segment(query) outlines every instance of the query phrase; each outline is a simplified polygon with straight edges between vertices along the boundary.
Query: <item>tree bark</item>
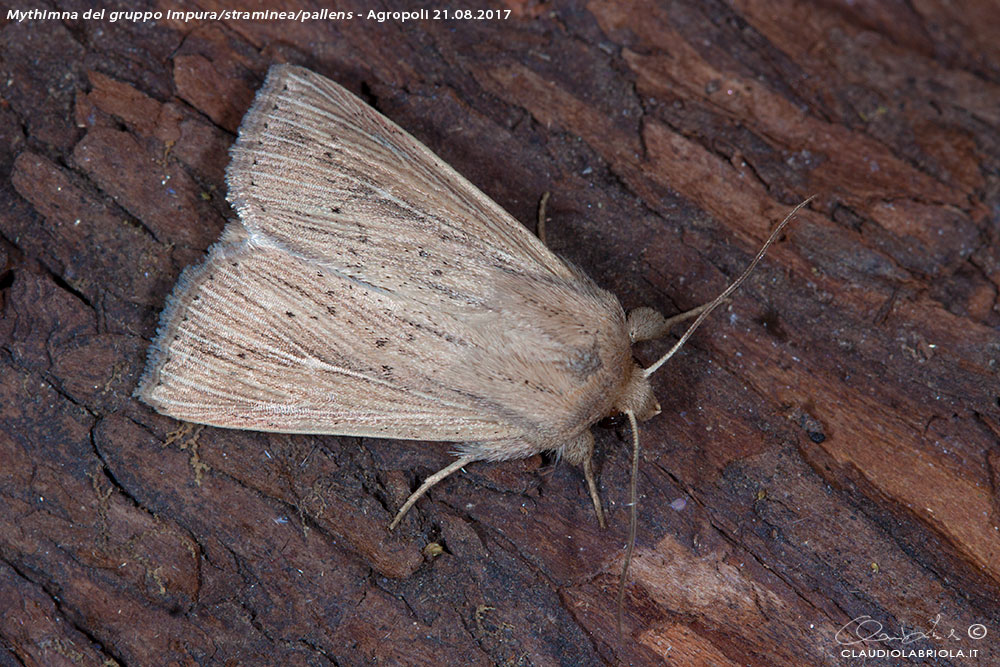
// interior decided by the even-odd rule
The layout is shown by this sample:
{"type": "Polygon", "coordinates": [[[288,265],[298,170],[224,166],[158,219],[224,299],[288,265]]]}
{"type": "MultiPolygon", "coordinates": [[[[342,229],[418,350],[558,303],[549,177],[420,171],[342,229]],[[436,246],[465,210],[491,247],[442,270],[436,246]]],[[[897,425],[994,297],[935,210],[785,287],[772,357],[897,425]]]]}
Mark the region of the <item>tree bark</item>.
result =
{"type": "MultiPolygon", "coordinates": [[[[860,664],[850,651],[901,650],[907,662],[958,665],[1000,661],[1000,304],[1000,15],[993,1],[839,2],[508,2],[491,19],[369,18],[369,5],[342,3],[355,18],[259,19],[192,17],[140,21],[65,17],[6,21],[0,32],[0,497],[0,635],[5,664],[621,664],[736,665],[860,664]],[[653,380],[664,413],[642,425],[638,542],[625,594],[623,637],[615,633],[615,599],[627,530],[630,447],[627,429],[597,430],[597,472],[610,525],[600,530],[580,471],[549,458],[473,465],[430,490],[393,534],[385,526],[415,484],[451,460],[451,444],[230,431],[177,423],[131,398],[164,300],[184,267],[199,260],[233,212],[225,201],[227,149],[270,63],[298,63],[337,80],[409,131],[530,228],[542,193],[550,191],[548,243],[632,308],[647,304],[669,315],[708,301],[742,270],[774,225],[798,202],[815,195],[747,284],[653,380]]],[[[636,346],[645,365],[668,347],[669,339],[636,346]]],[[[178,10],[222,11],[212,0],[178,10]]]]}

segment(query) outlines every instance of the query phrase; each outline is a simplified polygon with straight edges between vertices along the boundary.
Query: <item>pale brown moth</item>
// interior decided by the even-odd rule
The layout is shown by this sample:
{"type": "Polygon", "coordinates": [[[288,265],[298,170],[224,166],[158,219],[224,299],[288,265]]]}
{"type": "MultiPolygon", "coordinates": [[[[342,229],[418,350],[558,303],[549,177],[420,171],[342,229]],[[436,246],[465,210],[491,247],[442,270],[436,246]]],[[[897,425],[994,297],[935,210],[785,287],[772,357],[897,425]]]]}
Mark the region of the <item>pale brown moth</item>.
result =
{"type": "Polygon", "coordinates": [[[186,268],[167,303],[136,396],[161,413],[187,421],[222,427],[286,433],[330,434],[458,443],[458,460],[425,480],[403,505],[390,527],[433,485],[472,461],[501,461],[552,451],[583,470],[599,521],[605,523],[591,463],[594,441],[590,427],[605,416],[626,413],[634,436],[630,557],[635,531],[634,469],[638,464],[637,424],[660,412],[649,379],[711,311],[743,281],[792,215],[776,229],[743,275],[709,305],[667,320],[648,307],[625,314],[617,298],[546,248],[543,242],[413,137],[333,81],[298,66],[273,66],[241,125],[227,172],[228,196],[240,218],[229,223],[201,266],[186,268]],[[644,369],[633,360],[631,344],[664,335],[676,321],[695,315],[697,320],[661,360],[644,369]]]}

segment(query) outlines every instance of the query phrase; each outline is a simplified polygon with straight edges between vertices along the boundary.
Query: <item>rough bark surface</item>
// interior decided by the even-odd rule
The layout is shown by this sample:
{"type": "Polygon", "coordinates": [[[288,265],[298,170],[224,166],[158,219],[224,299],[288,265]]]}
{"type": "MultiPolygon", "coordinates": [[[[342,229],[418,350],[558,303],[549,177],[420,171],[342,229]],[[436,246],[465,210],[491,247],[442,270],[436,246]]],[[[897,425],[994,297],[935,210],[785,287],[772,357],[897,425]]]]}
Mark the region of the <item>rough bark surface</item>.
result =
{"type": "MultiPolygon", "coordinates": [[[[860,625],[888,633],[868,649],[950,650],[945,657],[908,656],[902,662],[956,665],[1000,662],[1000,305],[1000,13],[990,0],[855,3],[791,1],[519,3],[506,20],[125,21],[0,19],[0,653],[3,664],[659,664],[767,665],[860,664],[842,654],[860,625]],[[793,204],[817,195],[745,288],[654,379],[664,414],[643,425],[638,545],[625,600],[624,637],[616,638],[614,601],[627,523],[628,431],[598,432],[598,468],[610,526],[599,530],[579,471],[543,458],[469,468],[431,490],[393,535],[385,525],[416,483],[451,459],[448,444],[278,435],[193,427],[158,415],[131,397],[164,300],[182,268],[200,258],[232,213],[225,201],[227,148],[269,63],[300,63],[340,82],[415,135],[529,226],[541,194],[550,190],[548,243],[633,307],[647,304],[669,314],[700,304],[722,290],[793,204]]],[[[149,9],[224,9],[210,0],[149,9]]],[[[640,345],[636,355],[649,363],[666,342],[640,345]]]]}

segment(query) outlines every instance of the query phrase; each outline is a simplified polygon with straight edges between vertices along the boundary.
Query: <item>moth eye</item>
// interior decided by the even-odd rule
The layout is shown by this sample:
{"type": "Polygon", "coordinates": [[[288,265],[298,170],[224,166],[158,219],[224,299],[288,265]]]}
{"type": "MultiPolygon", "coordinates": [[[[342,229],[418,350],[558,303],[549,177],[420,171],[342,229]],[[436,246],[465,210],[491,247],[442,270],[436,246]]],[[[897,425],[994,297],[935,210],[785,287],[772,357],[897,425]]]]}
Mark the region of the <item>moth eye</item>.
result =
{"type": "Polygon", "coordinates": [[[627,421],[626,415],[623,413],[619,413],[607,416],[596,422],[596,426],[603,429],[614,429],[624,425],[627,421]]]}

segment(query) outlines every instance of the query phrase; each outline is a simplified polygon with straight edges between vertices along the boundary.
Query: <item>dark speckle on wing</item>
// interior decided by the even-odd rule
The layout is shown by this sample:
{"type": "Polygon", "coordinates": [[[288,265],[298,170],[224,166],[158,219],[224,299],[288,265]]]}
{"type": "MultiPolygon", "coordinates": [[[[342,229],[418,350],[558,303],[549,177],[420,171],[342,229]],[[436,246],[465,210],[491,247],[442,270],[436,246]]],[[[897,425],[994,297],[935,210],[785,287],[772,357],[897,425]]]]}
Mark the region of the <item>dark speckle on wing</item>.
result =
{"type": "Polygon", "coordinates": [[[568,367],[575,373],[581,376],[581,379],[585,379],[592,375],[602,367],[603,363],[598,352],[596,342],[593,347],[587,350],[576,350],[569,358],[567,362],[568,367]]]}

